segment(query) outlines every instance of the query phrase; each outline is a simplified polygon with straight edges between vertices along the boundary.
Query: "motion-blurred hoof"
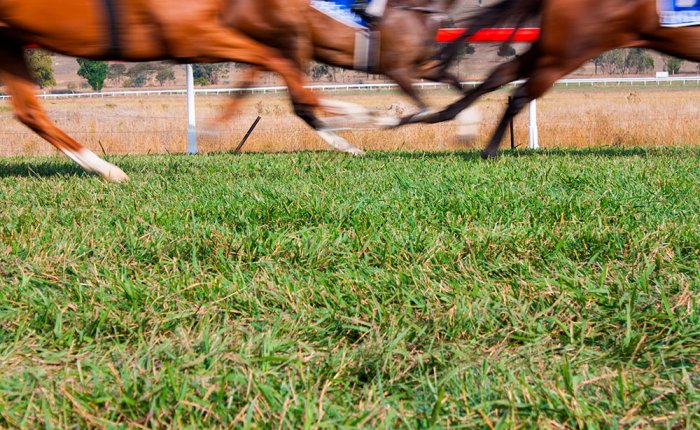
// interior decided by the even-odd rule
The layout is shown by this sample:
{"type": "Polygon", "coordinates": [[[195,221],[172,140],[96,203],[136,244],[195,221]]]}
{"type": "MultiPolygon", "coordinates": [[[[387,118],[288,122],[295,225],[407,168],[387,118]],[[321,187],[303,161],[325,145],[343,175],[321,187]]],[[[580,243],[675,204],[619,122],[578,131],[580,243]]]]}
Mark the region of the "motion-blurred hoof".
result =
{"type": "Polygon", "coordinates": [[[392,129],[398,127],[402,121],[398,118],[396,118],[385,116],[380,116],[375,119],[375,124],[379,127],[385,129],[392,129]]]}
{"type": "Polygon", "coordinates": [[[484,160],[494,160],[498,157],[497,156],[496,152],[484,151],[483,153],[482,151],[481,158],[484,160]]]}
{"type": "Polygon", "coordinates": [[[119,168],[113,165],[107,172],[100,172],[100,175],[106,180],[110,182],[117,183],[124,183],[130,180],[129,176],[119,168]]]}
{"type": "Polygon", "coordinates": [[[116,183],[129,181],[129,177],[118,167],[102,159],[86,148],[82,148],[78,151],[74,151],[69,149],[63,149],[64,154],[77,163],[83,168],[90,172],[95,172],[108,181],[116,183]]]}
{"type": "Polygon", "coordinates": [[[335,133],[329,130],[317,130],[318,135],[328,144],[336,150],[354,155],[364,155],[364,152],[358,148],[357,148],[348,142],[343,138],[335,133]]]}
{"type": "Polygon", "coordinates": [[[347,151],[345,152],[355,156],[362,157],[366,155],[366,153],[362,150],[358,148],[354,148],[347,151]]]}

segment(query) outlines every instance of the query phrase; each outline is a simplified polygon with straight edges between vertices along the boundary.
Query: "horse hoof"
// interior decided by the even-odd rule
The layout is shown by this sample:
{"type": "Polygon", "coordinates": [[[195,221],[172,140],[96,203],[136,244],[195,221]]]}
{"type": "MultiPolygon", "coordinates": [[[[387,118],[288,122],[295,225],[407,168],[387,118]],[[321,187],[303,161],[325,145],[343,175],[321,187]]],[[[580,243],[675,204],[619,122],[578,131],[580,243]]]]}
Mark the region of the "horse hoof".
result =
{"type": "Polygon", "coordinates": [[[361,157],[362,157],[366,155],[366,153],[362,150],[358,148],[352,148],[345,152],[352,155],[354,156],[361,157]]]}
{"type": "Polygon", "coordinates": [[[354,155],[364,155],[363,151],[349,143],[345,139],[333,132],[329,130],[317,130],[317,132],[322,139],[328,144],[336,150],[342,152],[354,155]]]}
{"type": "Polygon", "coordinates": [[[129,180],[129,177],[118,167],[102,159],[91,151],[85,148],[81,148],[80,150],[76,151],[68,149],[62,149],[65,155],[77,163],[87,171],[97,173],[103,178],[111,182],[125,182],[129,180]]]}
{"type": "Polygon", "coordinates": [[[487,150],[483,152],[482,151],[481,158],[484,160],[495,160],[497,157],[496,152],[491,152],[487,150]]]}
{"type": "Polygon", "coordinates": [[[392,129],[397,128],[401,123],[401,119],[384,116],[375,118],[375,122],[376,126],[386,129],[392,129]]]}
{"type": "Polygon", "coordinates": [[[100,172],[100,175],[106,180],[110,182],[117,183],[124,183],[130,180],[129,176],[122,170],[116,166],[112,165],[107,171],[100,172]]]}

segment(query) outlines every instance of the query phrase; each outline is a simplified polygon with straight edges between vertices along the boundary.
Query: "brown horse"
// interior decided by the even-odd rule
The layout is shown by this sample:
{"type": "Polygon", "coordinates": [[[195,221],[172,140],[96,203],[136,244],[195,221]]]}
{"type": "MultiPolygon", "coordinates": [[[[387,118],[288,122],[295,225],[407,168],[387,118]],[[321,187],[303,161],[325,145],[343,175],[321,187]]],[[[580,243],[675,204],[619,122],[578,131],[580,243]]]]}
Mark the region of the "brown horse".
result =
{"type": "MultiPolygon", "coordinates": [[[[380,34],[378,62],[372,72],[383,75],[396,82],[403,91],[412,99],[421,110],[427,107],[413,85],[417,81],[422,79],[449,84],[461,90],[459,79],[444,68],[433,68],[435,57],[438,51],[435,39],[441,25],[447,17],[447,13],[457,0],[441,1],[421,0],[391,0],[388,5],[385,15],[375,28],[380,34]]],[[[313,42],[313,58],[320,62],[347,69],[355,69],[355,31],[313,8],[309,21],[313,42]]]]}
{"type": "Polygon", "coordinates": [[[287,0],[270,7],[270,0],[201,0],[186,2],[178,0],[63,0],[59,2],[47,0],[0,0],[0,77],[12,99],[18,119],[88,171],[93,171],[112,181],[128,180],[127,175],[119,168],[103,160],[70,137],[50,121],[36,97],[34,84],[23,54],[23,45],[36,44],[49,50],[67,55],[96,59],[109,59],[131,61],[172,60],[183,63],[198,62],[238,62],[251,64],[280,74],[287,84],[296,113],[329,142],[344,142],[340,137],[324,129],[325,125],[313,114],[319,103],[315,96],[304,88],[305,76],[299,64],[280,54],[279,50],[269,46],[303,51],[309,38],[308,34],[302,34],[309,0],[287,0]],[[247,8],[265,11],[259,16],[265,26],[284,36],[263,44],[245,34],[245,28],[233,28],[230,21],[247,8]]]}
{"type": "MultiPolygon", "coordinates": [[[[448,64],[441,63],[437,68],[435,59],[438,49],[435,38],[441,24],[448,19],[447,13],[458,0],[390,0],[384,17],[374,29],[380,33],[377,63],[372,67],[371,72],[384,75],[398,84],[401,90],[413,100],[422,112],[428,107],[412,84],[421,79],[448,84],[461,91],[461,86],[457,77],[448,71],[448,64]]],[[[356,34],[361,30],[331,17],[307,2],[303,28],[298,29],[297,34],[306,34],[309,38],[308,43],[299,43],[286,47],[280,46],[279,39],[290,36],[270,28],[263,19],[266,9],[253,7],[238,10],[227,22],[256,40],[269,45],[274,45],[282,54],[303,68],[312,58],[317,61],[345,69],[358,70],[356,62],[356,34]]],[[[333,112],[362,115],[363,111],[360,107],[322,100],[322,105],[333,112]]],[[[238,106],[245,94],[239,92],[216,122],[226,121],[236,114],[238,106]]],[[[260,69],[251,66],[239,87],[247,88],[253,85],[260,69]]],[[[266,7],[283,4],[285,0],[275,0],[266,7]]]]}
{"type": "MultiPolygon", "coordinates": [[[[506,0],[485,9],[471,18],[467,24],[468,31],[455,44],[482,28],[507,25],[520,26],[538,18],[542,21],[540,39],[524,54],[496,68],[484,82],[461,99],[440,112],[421,118],[421,122],[433,123],[450,120],[480,97],[518,79],[526,79],[525,83],[515,90],[512,99],[483,154],[484,158],[494,157],[509,123],[529,102],[542,96],[555,82],[605,51],[617,48],[647,48],[695,62],[700,61],[700,27],[665,28],[661,26],[656,0],[506,0]]],[[[410,118],[404,123],[417,122],[410,118]]]]}

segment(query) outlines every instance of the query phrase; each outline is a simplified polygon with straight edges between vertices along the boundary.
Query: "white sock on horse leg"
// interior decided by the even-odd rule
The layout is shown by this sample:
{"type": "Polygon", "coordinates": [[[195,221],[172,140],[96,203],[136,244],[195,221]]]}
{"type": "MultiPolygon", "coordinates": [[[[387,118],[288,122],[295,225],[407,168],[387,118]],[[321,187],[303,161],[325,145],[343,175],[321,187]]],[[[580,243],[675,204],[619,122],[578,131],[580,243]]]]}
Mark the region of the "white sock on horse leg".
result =
{"type": "Polygon", "coordinates": [[[358,156],[365,155],[364,151],[357,148],[348,142],[343,138],[335,133],[331,131],[325,130],[316,130],[318,134],[324,141],[335,149],[339,151],[347,153],[358,156]]]}
{"type": "Polygon", "coordinates": [[[365,116],[370,114],[369,109],[357,104],[331,99],[324,98],[320,100],[321,107],[325,109],[327,112],[339,115],[358,115],[365,116]]]}
{"type": "Polygon", "coordinates": [[[68,149],[61,148],[61,151],[72,160],[88,171],[97,173],[107,180],[113,182],[124,182],[129,180],[128,176],[119,168],[116,166],[103,160],[91,151],[85,148],[75,151],[68,149]]]}

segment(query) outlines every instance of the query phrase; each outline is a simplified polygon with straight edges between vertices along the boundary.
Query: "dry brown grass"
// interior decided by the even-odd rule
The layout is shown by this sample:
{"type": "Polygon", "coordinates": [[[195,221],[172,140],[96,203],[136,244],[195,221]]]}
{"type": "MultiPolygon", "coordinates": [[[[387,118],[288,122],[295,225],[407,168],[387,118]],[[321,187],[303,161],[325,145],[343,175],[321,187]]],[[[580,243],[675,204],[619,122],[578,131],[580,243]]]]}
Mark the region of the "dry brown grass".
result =
{"type": "MultiPolygon", "coordinates": [[[[700,130],[693,125],[700,112],[700,88],[657,88],[651,89],[629,88],[556,89],[539,102],[540,143],[545,147],[569,147],[700,144],[700,130]]],[[[94,150],[111,154],[173,153],[185,151],[186,145],[186,115],[184,99],[175,97],[144,97],[140,98],[69,99],[48,101],[46,106],[50,114],[63,129],[94,150]]],[[[244,150],[268,152],[328,149],[291,111],[288,100],[282,95],[255,95],[245,104],[239,117],[218,131],[201,131],[199,138],[201,151],[224,151],[233,149],[258,114],[264,118],[244,150]]],[[[415,126],[389,131],[366,130],[342,133],[352,142],[363,149],[404,150],[451,150],[463,147],[454,139],[455,124],[415,126]]],[[[0,156],[52,154],[54,149],[14,120],[6,102],[0,106],[0,123],[4,144],[0,149],[0,156]]],[[[480,135],[471,145],[480,147],[493,129],[507,98],[505,91],[485,97],[479,104],[483,117],[480,135]]],[[[377,92],[352,94],[328,94],[328,96],[384,110],[397,102],[406,102],[398,93],[377,92]]],[[[227,100],[223,97],[199,97],[198,102],[198,118],[200,126],[213,117],[227,100]]],[[[527,115],[521,115],[516,122],[516,142],[522,146],[527,141],[527,115]]],[[[436,90],[427,96],[433,106],[442,106],[454,99],[454,94],[436,90]]]]}

